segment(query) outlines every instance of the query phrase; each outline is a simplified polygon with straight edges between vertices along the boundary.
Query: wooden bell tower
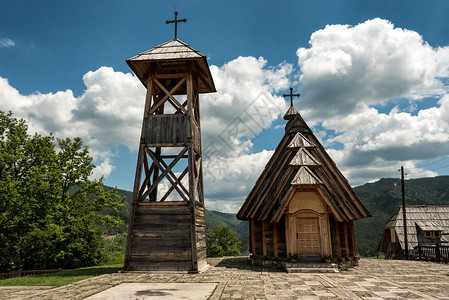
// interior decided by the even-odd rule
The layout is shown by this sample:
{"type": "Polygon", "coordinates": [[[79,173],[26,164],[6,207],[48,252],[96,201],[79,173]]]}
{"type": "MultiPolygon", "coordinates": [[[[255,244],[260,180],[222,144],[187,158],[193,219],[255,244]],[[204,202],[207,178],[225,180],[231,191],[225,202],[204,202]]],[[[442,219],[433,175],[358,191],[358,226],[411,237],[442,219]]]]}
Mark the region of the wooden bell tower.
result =
{"type": "Polygon", "coordinates": [[[166,22],[175,24],[175,39],[139,54],[127,60],[129,66],[147,89],[134,186],[125,260],[125,270],[172,270],[197,272],[207,265],[206,254],[201,138],[199,100],[199,93],[216,92],[214,84],[205,55],[194,49],[187,44],[177,39],[177,23],[187,19],[178,20],[175,11],[175,20],[166,22]]]}

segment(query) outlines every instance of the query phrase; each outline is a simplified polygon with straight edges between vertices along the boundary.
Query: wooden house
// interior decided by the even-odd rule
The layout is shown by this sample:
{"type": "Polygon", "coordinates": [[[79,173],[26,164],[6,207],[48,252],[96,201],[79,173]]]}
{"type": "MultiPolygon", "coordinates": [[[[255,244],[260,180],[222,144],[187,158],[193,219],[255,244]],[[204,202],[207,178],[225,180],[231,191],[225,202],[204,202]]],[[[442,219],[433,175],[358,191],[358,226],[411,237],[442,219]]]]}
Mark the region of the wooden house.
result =
{"type": "Polygon", "coordinates": [[[278,260],[319,261],[327,257],[332,257],[334,261],[353,260],[356,255],[356,247],[354,233],[353,220],[371,216],[345,178],[301,116],[292,105],[284,117],[288,122],[285,128],[285,134],[247,198],[237,215],[240,220],[250,220],[250,250],[253,258],[268,260],[278,260]]]}
{"type": "MultiPolygon", "coordinates": [[[[408,248],[410,249],[417,248],[419,245],[424,246],[444,245],[449,246],[449,206],[413,205],[406,205],[406,220],[408,248]]],[[[389,219],[384,228],[383,234],[378,246],[377,251],[384,253],[386,258],[402,258],[405,247],[405,239],[402,207],[399,207],[398,211],[389,219]]]]}

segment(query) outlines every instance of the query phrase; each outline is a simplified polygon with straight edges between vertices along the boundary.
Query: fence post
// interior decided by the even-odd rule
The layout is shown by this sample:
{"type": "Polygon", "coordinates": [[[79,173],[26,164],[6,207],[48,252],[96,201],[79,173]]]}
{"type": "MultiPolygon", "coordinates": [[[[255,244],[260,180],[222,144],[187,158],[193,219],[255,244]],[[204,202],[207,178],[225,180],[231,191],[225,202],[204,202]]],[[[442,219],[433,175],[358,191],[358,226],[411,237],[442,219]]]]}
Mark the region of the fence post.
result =
{"type": "Polygon", "coordinates": [[[418,248],[418,259],[421,260],[421,246],[419,243],[418,248]]]}
{"type": "Polygon", "coordinates": [[[436,261],[439,262],[440,262],[440,247],[438,243],[437,242],[435,249],[436,261]]]}

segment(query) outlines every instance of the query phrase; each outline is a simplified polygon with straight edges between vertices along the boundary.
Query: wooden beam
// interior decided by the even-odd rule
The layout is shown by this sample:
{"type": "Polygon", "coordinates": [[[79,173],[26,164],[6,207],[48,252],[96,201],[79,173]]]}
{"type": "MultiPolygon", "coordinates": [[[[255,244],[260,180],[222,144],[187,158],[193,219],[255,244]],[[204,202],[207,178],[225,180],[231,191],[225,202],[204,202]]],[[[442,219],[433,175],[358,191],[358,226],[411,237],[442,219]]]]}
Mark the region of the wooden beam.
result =
{"type": "Polygon", "coordinates": [[[339,222],[335,222],[336,239],[337,245],[337,257],[340,261],[342,257],[341,254],[341,248],[340,231],[340,227],[339,222]]]}
{"type": "Polygon", "coordinates": [[[265,229],[265,221],[262,221],[261,225],[262,227],[262,244],[263,256],[266,256],[267,251],[266,246],[265,229]]]}
{"type": "Polygon", "coordinates": [[[289,232],[288,219],[289,219],[288,215],[285,215],[284,219],[285,223],[285,228],[284,232],[285,236],[286,252],[286,256],[288,259],[289,255],[289,252],[290,240],[288,232],[289,232]]]}
{"type": "MultiPolygon", "coordinates": [[[[185,192],[188,196],[189,192],[184,186],[181,182],[181,178],[180,180],[171,170],[167,173],[172,176],[172,178],[179,187],[183,189],[184,193],[185,192]]],[[[166,163],[162,160],[159,162],[166,168],[168,167],[166,163]]]]}
{"type": "Polygon", "coordinates": [[[349,246],[348,229],[348,223],[346,222],[344,222],[344,231],[345,247],[345,252],[346,258],[349,258],[350,254],[349,246]]]}
{"type": "Polygon", "coordinates": [[[278,258],[278,240],[277,227],[277,223],[273,223],[273,243],[274,253],[274,257],[278,258]]]}
{"type": "Polygon", "coordinates": [[[353,222],[351,220],[350,225],[351,236],[352,244],[352,256],[355,257],[356,257],[356,250],[355,235],[353,222]]]}
{"type": "Polygon", "coordinates": [[[171,171],[174,165],[173,163],[175,160],[168,166],[167,167],[164,161],[159,162],[157,158],[153,152],[147,148],[145,148],[147,154],[151,157],[153,161],[159,169],[163,171],[160,177],[156,179],[153,179],[153,185],[152,183],[151,189],[157,191],[157,188],[154,188],[155,184],[156,181],[160,181],[163,177],[167,178],[172,185],[177,191],[182,198],[186,201],[188,201],[183,192],[179,189],[178,185],[180,185],[185,191],[185,189],[181,183],[180,183],[176,177],[171,171]],[[168,175],[171,174],[174,176],[174,180],[168,175]],[[165,169],[162,167],[161,163],[163,163],[166,167],[165,169]]]}
{"type": "MultiPolygon", "coordinates": [[[[154,105],[149,109],[148,114],[149,115],[153,114],[169,97],[173,100],[174,96],[173,98],[172,93],[176,92],[176,90],[187,80],[184,78],[183,77],[174,88],[169,92],[164,87],[163,90],[166,94],[158,103],[154,103],[154,105]]],[[[156,79],[151,80],[155,82],[156,82],[159,87],[162,87],[162,83],[161,85],[156,79]]],[[[182,110],[186,113],[185,109],[183,107],[182,110]]],[[[180,102],[175,101],[178,103],[180,102]]]]}
{"type": "Polygon", "coordinates": [[[185,77],[188,75],[185,73],[178,73],[176,74],[159,74],[155,75],[155,78],[160,79],[172,79],[185,77]]]}
{"type": "Polygon", "coordinates": [[[194,179],[194,173],[195,163],[194,159],[195,155],[193,147],[193,108],[193,90],[192,73],[191,67],[192,63],[188,63],[188,74],[186,82],[187,98],[187,110],[186,114],[190,120],[190,133],[188,134],[189,140],[187,145],[188,149],[189,187],[189,193],[191,221],[191,243],[192,265],[192,271],[198,271],[197,247],[196,224],[196,211],[195,207],[196,203],[195,198],[194,179]]]}
{"type": "MultiPolygon", "coordinates": [[[[152,163],[156,166],[154,169],[153,178],[153,182],[158,178],[159,172],[160,169],[158,164],[155,162],[152,163]]],[[[156,187],[150,194],[150,202],[156,202],[157,200],[157,193],[158,191],[156,187]]],[[[157,160],[159,158],[161,153],[161,149],[160,147],[156,147],[156,149],[155,156],[157,160]]],[[[147,148],[146,147],[144,148],[147,153],[150,152],[152,152],[147,148]]]]}
{"type": "MultiPolygon", "coordinates": [[[[185,147],[184,148],[178,155],[178,157],[171,162],[167,169],[165,169],[159,177],[155,180],[151,186],[142,196],[144,198],[151,192],[166,175],[174,166],[181,158],[189,148],[185,147]]],[[[150,151],[146,153],[150,153],[152,151],[150,151]]]]}
{"type": "MultiPolygon", "coordinates": [[[[164,196],[161,198],[160,202],[162,202],[166,200],[167,198],[175,188],[173,187],[175,186],[171,186],[164,196]]],[[[188,166],[182,173],[178,179],[180,181],[182,180],[187,173],[188,171],[188,166]]]]}
{"type": "MultiPolygon", "coordinates": [[[[178,84],[171,90],[173,91],[169,91],[156,79],[154,79],[154,81],[169,98],[172,99],[173,102],[175,102],[176,106],[179,108],[187,115],[187,111],[185,109],[177,100],[173,95],[173,94],[181,85],[185,80],[185,78],[182,78],[178,84]]],[[[190,77],[189,75],[188,79],[190,77]]],[[[161,101],[164,102],[166,101],[161,101]]],[[[165,100],[165,97],[164,98],[165,100]]]]}
{"type": "Polygon", "coordinates": [[[255,237],[254,222],[254,218],[251,218],[250,221],[250,241],[251,249],[250,249],[252,254],[255,255],[256,255],[255,242],[255,237]]]}

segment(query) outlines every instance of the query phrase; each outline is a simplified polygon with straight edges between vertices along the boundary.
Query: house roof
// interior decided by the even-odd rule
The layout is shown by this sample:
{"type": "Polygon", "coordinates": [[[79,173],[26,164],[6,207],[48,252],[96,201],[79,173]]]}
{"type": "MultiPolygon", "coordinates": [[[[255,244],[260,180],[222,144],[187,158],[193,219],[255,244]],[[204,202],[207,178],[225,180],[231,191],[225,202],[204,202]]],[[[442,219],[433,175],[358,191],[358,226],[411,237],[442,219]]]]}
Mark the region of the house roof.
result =
{"type": "Polygon", "coordinates": [[[152,67],[157,74],[187,73],[190,69],[198,73],[199,77],[198,89],[200,93],[216,92],[214,84],[205,55],[178,39],[174,39],[152,48],[126,60],[127,63],[146,88],[149,73],[152,67]]]}
{"type": "MultiPolygon", "coordinates": [[[[425,231],[430,230],[440,231],[449,234],[449,206],[412,205],[406,206],[407,234],[408,246],[411,248],[418,245],[417,229],[416,226],[425,231]]],[[[404,237],[403,216],[402,207],[399,207],[398,211],[392,216],[386,224],[384,228],[393,228],[395,231],[402,249],[405,249],[404,237]]],[[[449,242],[449,235],[442,235],[441,241],[449,242]]]]}
{"type": "Polygon", "coordinates": [[[292,106],[287,112],[288,120],[283,138],[251,191],[237,215],[240,220],[248,220],[252,218],[259,221],[264,220],[270,222],[278,222],[296,191],[313,189],[318,195],[329,207],[337,221],[346,221],[358,219],[370,216],[368,212],[345,178],[301,116],[292,106]]]}

